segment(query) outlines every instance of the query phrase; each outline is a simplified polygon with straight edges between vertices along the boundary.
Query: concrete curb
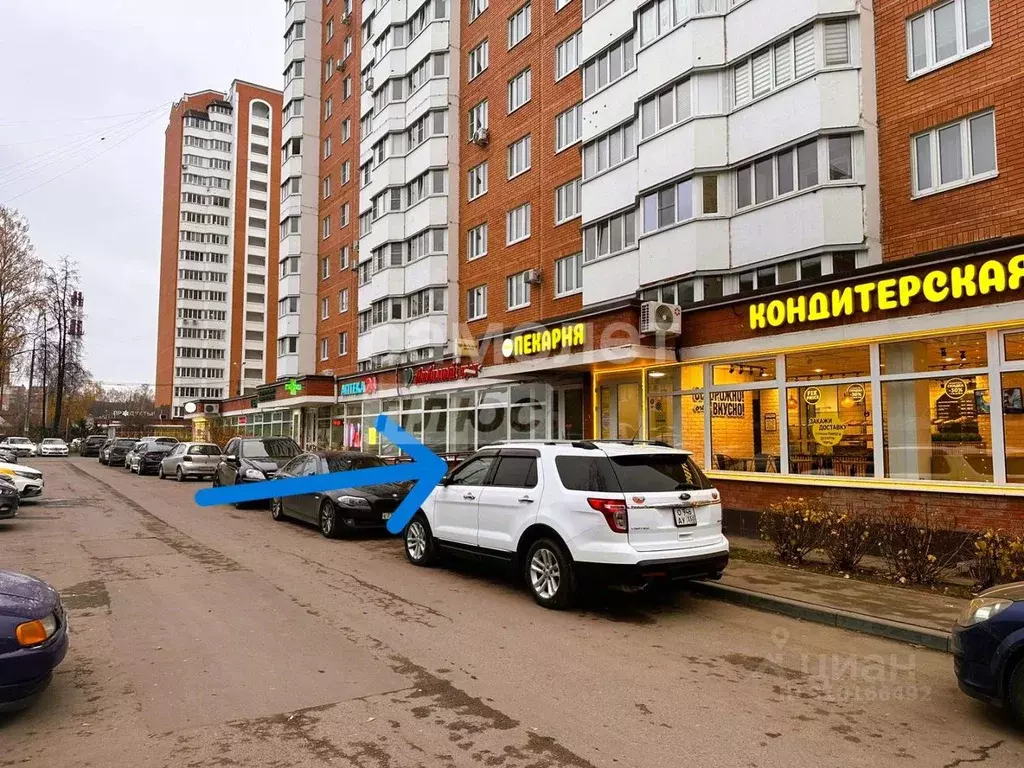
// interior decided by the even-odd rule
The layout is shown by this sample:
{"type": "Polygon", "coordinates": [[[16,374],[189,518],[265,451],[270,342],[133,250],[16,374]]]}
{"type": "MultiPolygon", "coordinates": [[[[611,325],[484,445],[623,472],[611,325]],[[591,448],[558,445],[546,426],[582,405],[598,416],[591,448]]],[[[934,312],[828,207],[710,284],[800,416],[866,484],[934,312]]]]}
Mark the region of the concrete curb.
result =
{"type": "Polygon", "coordinates": [[[804,620],[920,646],[951,654],[951,633],[856,613],[712,582],[695,581],[690,583],[690,590],[698,595],[804,620]]]}

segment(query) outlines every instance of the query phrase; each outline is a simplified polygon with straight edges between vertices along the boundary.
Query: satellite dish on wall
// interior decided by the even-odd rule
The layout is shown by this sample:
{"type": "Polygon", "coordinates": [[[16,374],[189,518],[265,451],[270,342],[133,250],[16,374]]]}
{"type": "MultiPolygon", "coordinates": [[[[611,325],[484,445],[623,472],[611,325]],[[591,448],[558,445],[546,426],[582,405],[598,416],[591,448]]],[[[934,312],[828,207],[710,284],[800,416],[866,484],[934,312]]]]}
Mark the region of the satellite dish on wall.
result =
{"type": "Polygon", "coordinates": [[[197,412],[197,404],[194,402],[186,402],[183,407],[185,412],[190,414],[197,412]]]}

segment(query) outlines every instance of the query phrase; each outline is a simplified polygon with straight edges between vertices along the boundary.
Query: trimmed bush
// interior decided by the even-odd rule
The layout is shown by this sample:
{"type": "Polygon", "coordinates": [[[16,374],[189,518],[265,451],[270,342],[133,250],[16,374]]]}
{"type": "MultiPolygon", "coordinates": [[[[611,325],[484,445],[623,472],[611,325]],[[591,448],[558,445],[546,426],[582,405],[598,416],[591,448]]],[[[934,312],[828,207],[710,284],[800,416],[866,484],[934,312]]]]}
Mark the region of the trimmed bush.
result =
{"type": "Polygon", "coordinates": [[[907,513],[901,510],[889,510],[880,516],[878,528],[878,540],[879,548],[893,578],[901,583],[932,585],[961,558],[966,539],[956,532],[956,519],[950,516],[932,513],[926,510],[917,514],[907,513]]]}
{"type": "Polygon", "coordinates": [[[827,509],[818,502],[788,498],[782,502],[771,506],[760,515],[758,527],[760,537],[771,545],[776,556],[783,562],[796,565],[802,563],[807,554],[819,546],[824,530],[823,524],[828,515],[827,509]]]}
{"type": "Polygon", "coordinates": [[[822,537],[821,548],[827,556],[831,564],[836,570],[846,572],[855,570],[863,557],[873,545],[874,521],[870,515],[853,515],[829,509],[824,524],[824,532],[822,537]]]}

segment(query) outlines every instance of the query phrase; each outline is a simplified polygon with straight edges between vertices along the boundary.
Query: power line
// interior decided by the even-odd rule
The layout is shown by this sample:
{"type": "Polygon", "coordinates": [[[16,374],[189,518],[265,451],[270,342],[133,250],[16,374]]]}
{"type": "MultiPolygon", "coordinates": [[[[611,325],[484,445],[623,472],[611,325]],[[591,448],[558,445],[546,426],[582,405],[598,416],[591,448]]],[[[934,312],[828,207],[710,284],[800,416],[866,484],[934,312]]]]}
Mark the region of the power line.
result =
{"type": "Polygon", "coordinates": [[[171,100],[141,112],[124,113],[101,116],[68,118],[27,120],[0,122],[0,127],[18,125],[48,123],[53,124],[75,122],[85,122],[143,115],[158,109],[162,109],[173,103],[171,100]]]}
{"type": "Polygon", "coordinates": [[[147,122],[134,131],[123,138],[119,141],[107,146],[98,153],[84,160],[80,163],[45,181],[19,194],[7,199],[8,204],[61,178],[94,160],[121,145],[154,123],[154,122],[162,116],[158,113],[147,122]]]}

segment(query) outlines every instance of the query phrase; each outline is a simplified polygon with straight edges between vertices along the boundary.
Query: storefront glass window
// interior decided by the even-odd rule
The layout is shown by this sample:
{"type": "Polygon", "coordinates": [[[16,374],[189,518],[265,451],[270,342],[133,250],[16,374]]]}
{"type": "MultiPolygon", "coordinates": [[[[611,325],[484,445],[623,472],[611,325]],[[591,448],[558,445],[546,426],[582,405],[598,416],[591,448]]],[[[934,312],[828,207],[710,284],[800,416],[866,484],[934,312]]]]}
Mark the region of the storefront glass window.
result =
{"type": "Polygon", "coordinates": [[[472,452],[475,448],[475,418],[476,412],[472,410],[452,411],[449,424],[448,447],[449,452],[472,452]]]}
{"type": "Polygon", "coordinates": [[[717,364],[713,368],[713,384],[717,386],[750,383],[762,383],[776,378],[776,362],[774,358],[766,358],[755,360],[717,364]]]}
{"type": "MultiPolygon", "coordinates": [[[[1024,393],[1024,371],[1002,374],[1002,410],[1007,482],[1012,483],[1024,483],[1024,393]]],[[[979,418],[991,412],[990,394],[986,392],[976,397],[979,413],[979,418]]],[[[1020,334],[1019,343],[1024,344],[1024,334],[1020,334]]],[[[1006,350],[1009,359],[1009,343],[1006,350]]]]}
{"type": "Polygon", "coordinates": [[[402,400],[402,407],[403,411],[414,411],[423,409],[423,397],[413,397],[411,398],[406,398],[402,400]]]}
{"type": "Polygon", "coordinates": [[[510,438],[514,440],[535,439],[544,438],[544,408],[540,405],[521,405],[510,408],[510,438]]]}
{"type": "Polygon", "coordinates": [[[612,432],[612,426],[611,422],[612,414],[612,390],[608,387],[601,387],[599,391],[599,399],[600,407],[599,412],[600,420],[599,439],[610,439],[612,432]]]}
{"type": "Polygon", "coordinates": [[[390,398],[383,401],[383,411],[389,414],[398,412],[400,407],[400,400],[397,398],[390,398]]]}
{"type": "MultiPolygon", "coordinates": [[[[778,389],[713,391],[710,395],[713,468],[724,471],[776,473],[780,471],[780,447],[778,427],[779,409],[778,389]]],[[[703,413],[704,397],[702,393],[699,404],[703,413]]]]}
{"type": "Polygon", "coordinates": [[[482,447],[507,438],[507,427],[506,422],[507,408],[482,407],[476,412],[477,422],[477,431],[478,447],[482,447]]]}
{"type": "MultiPolygon", "coordinates": [[[[423,444],[436,453],[444,453],[447,449],[447,433],[448,413],[444,409],[424,412],[423,429],[423,444]]],[[[436,398],[427,398],[428,402],[432,399],[436,400],[436,398]]]]}
{"type": "Polygon", "coordinates": [[[508,401],[508,390],[505,388],[492,389],[480,391],[480,405],[505,405],[508,401]]]}
{"type": "Polygon", "coordinates": [[[618,439],[630,439],[640,437],[641,423],[641,412],[640,389],[639,383],[620,383],[617,387],[617,433],[618,439]]]}
{"type": "Polygon", "coordinates": [[[985,367],[988,362],[986,334],[982,333],[972,333],[880,344],[881,375],[891,375],[915,373],[935,373],[985,367]]]}
{"type": "MultiPolygon", "coordinates": [[[[825,381],[813,385],[787,388],[787,401],[789,452],[789,471],[794,474],[869,477],[874,476],[874,463],[871,409],[871,383],[831,384],[825,381]]],[[[778,430],[777,418],[764,423],[766,429],[778,430]]]]}
{"type": "Polygon", "coordinates": [[[450,397],[450,406],[452,409],[459,408],[470,408],[475,407],[475,392],[460,392],[458,393],[453,393],[450,397]]]}
{"type": "MultiPolygon", "coordinates": [[[[988,388],[988,376],[953,376],[934,378],[917,378],[883,382],[882,393],[885,463],[885,476],[896,479],[988,483],[994,480],[991,435],[991,414],[979,411],[979,401],[986,412],[985,399],[988,388]]],[[[890,354],[889,360],[898,359],[905,364],[917,358],[919,347],[911,347],[897,358],[890,354]]]]}
{"type": "Polygon", "coordinates": [[[1024,332],[1017,332],[1013,333],[1008,333],[1003,336],[1003,345],[1005,352],[1005,359],[1008,361],[1019,361],[1024,360],[1024,332]]]}
{"type": "Polygon", "coordinates": [[[786,354],[786,381],[814,381],[834,379],[866,378],[870,376],[870,354],[868,345],[810,351],[805,353],[786,354]]]}

